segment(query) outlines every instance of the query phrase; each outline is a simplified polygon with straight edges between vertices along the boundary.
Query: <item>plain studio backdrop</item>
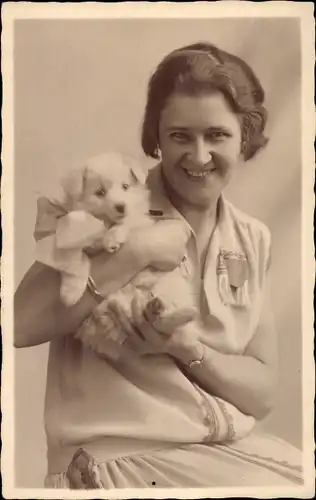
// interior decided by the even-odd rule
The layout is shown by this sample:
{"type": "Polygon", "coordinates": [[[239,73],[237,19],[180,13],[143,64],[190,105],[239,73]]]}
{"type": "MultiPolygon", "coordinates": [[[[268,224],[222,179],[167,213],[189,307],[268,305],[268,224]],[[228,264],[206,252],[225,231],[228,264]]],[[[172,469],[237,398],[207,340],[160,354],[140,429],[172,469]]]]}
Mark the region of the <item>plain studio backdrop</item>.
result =
{"type": "MultiPolygon", "coordinates": [[[[301,282],[300,267],[301,225],[301,196],[300,105],[301,89],[299,21],[295,19],[226,19],[163,20],[20,20],[15,22],[14,53],[15,129],[15,281],[16,287],[33,261],[34,243],[32,235],[35,220],[37,190],[49,190],[68,167],[81,163],[88,156],[107,150],[121,150],[141,158],[140,132],[146,98],[146,88],[149,76],[163,56],[173,49],[199,41],[208,41],[245,59],[258,75],[266,92],[266,106],[269,112],[267,132],[270,138],[270,144],[255,160],[241,168],[234,182],[227,190],[226,195],[237,206],[266,223],[272,232],[273,242],[272,261],[273,265],[272,302],[278,330],[280,371],[277,406],[264,424],[267,430],[301,447],[302,418],[301,389],[301,282]]],[[[15,384],[16,404],[15,425],[16,487],[42,487],[46,466],[46,456],[43,413],[48,345],[15,351],[15,384]]]]}

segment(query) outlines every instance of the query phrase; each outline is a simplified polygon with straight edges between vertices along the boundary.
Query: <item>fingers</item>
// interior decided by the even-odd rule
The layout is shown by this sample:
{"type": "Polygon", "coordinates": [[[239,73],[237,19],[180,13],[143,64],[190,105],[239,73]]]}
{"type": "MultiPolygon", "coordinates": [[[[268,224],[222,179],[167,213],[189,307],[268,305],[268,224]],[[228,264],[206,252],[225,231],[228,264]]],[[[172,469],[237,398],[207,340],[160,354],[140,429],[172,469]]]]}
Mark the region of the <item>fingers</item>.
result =
{"type": "Polygon", "coordinates": [[[132,315],[134,320],[137,325],[141,324],[144,318],[143,313],[145,309],[147,300],[146,302],[144,295],[138,290],[135,290],[135,291],[131,304],[132,315]]]}
{"type": "Polygon", "coordinates": [[[165,350],[170,336],[173,332],[172,329],[168,329],[166,333],[156,329],[155,322],[153,324],[143,315],[148,302],[148,295],[136,290],[131,303],[132,323],[128,313],[120,302],[114,300],[109,302],[108,306],[111,313],[115,314],[115,318],[117,322],[128,337],[127,346],[131,346],[132,349],[143,354],[146,354],[158,352],[166,352],[165,350]]]}
{"type": "Polygon", "coordinates": [[[163,339],[161,332],[157,331],[154,326],[145,318],[144,313],[147,303],[146,298],[137,290],[131,303],[132,309],[133,318],[137,327],[141,332],[144,338],[152,344],[157,346],[162,343],[163,339]]]}
{"type": "Polygon", "coordinates": [[[196,308],[192,307],[186,307],[188,308],[183,308],[179,310],[173,311],[172,313],[158,317],[154,324],[156,328],[165,333],[172,334],[175,329],[181,326],[186,324],[191,321],[196,317],[197,312],[196,308]]]}

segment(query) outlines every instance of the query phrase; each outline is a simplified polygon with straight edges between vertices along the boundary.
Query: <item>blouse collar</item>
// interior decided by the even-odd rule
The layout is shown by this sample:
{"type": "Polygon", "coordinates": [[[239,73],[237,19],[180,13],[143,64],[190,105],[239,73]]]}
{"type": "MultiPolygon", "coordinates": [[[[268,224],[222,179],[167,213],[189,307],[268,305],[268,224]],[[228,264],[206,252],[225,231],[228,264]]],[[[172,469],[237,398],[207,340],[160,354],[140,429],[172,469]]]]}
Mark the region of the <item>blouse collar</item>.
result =
{"type": "MultiPolygon", "coordinates": [[[[226,253],[243,253],[240,244],[239,232],[235,222],[234,209],[231,203],[221,194],[218,201],[217,222],[213,234],[213,238],[218,241],[219,246],[224,249],[226,253]]],[[[180,212],[175,208],[170,199],[165,188],[162,176],[162,171],[161,162],[149,171],[147,179],[147,185],[150,191],[151,201],[151,212],[154,217],[165,219],[177,219],[185,221],[193,234],[195,233],[180,212]]]]}

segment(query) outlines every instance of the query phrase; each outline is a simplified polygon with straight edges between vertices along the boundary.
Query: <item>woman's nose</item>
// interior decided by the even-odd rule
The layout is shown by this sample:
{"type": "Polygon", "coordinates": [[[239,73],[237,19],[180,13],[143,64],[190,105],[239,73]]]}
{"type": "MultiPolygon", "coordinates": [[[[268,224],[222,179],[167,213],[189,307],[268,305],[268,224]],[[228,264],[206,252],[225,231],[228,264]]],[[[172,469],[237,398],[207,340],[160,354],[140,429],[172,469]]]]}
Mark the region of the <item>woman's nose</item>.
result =
{"type": "Polygon", "coordinates": [[[210,162],[212,158],[212,154],[210,150],[210,145],[206,143],[203,139],[197,139],[192,146],[192,148],[189,154],[189,159],[197,165],[200,166],[204,166],[210,162]]]}

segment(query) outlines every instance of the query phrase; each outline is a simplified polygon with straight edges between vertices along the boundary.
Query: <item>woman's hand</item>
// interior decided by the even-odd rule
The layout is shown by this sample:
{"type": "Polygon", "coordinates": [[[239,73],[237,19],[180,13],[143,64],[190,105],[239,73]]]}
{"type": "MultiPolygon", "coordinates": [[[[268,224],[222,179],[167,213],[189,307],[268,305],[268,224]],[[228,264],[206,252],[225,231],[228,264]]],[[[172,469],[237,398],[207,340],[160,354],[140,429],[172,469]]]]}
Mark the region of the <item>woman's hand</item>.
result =
{"type": "Polygon", "coordinates": [[[168,332],[159,330],[159,317],[155,319],[144,316],[144,312],[147,304],[147,296],[136,289],[132,304],[132,323],[128,314],[122,305],[115,301],[110,301],[108,305],[111,310],[116,316],[117,320],[127,335],[128,339],[126,342],[126,346],[142,355],[162,353],[177,357],[187,356],[188,360],[196,359],[201,354],[201,346],[196,335],[192,334],[192,328],[188,329],[186,327],[187,323],[175,326],[173,330],[168,332]]]}

